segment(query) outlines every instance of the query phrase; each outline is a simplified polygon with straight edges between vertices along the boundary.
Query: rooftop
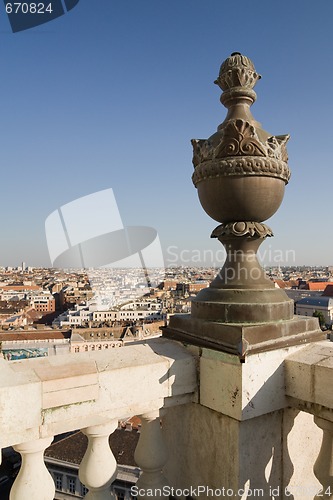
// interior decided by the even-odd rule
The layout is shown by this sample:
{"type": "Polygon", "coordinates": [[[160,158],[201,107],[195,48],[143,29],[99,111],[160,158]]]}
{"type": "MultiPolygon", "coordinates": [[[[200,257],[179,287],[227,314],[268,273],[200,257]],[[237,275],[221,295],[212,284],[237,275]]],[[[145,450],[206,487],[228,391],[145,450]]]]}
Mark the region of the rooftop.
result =
{"type": "MultiPolygon", "coordinates": [[[[82,432],[78,431],[71,435],[66,437],[61,440],[56,442],[45,450],[45,456],[70,463],[80,465],[87,448],[88,439],[82,432]]],[[[134,458],[134,454],[137,444],[138,444],[139,434],[137,430],[127,431],[124,429],[117,429],[109,436],[109,443],[113,454],[118,464],[125,465],[136,466],[134,458]]]]}
{"type": "Polygon", "coordinates": [[[332,298],[328,296],[320,296],[318,297],[307,297],[303,298],[298,301],[297,300],[297,305],[305,305],[314,306],[329,307],[333,307],[333,298],[332,298]]]}

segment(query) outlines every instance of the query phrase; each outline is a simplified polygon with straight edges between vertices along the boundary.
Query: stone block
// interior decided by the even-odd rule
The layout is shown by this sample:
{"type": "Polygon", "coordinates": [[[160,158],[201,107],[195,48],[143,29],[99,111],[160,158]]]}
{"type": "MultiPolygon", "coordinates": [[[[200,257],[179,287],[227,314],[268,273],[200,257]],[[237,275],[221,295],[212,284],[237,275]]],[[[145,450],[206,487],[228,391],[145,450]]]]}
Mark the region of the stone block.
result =
{"type": "Polygon", "coordinates": [[[333,384],[333,345],[328,341],[317,342],[304,347],[297,352],[287,357],[285,361],[285,372],[286,394],[296,400],[305,407],[309,404],[322,406],[328,409],[333,409],[333,403],[330,391],[326,389],[333,384]]]}
{"type": "Polygon", "coordinates": [[[214,410],[239,420],[244,420],[252,418],[281,409],[287,406],[285,395],[284,368],[285,357],[303,348],[299,346],[293,346],[266,352],[253,354],[246,357],[245,362],[241,362],[237,356],[208,349],[203,349],[200,361],[200,403],[214,410]]]}
{"type": "Polygon", "coordinates": [[[317,363],[314,370],[314,387],[315,403],[326,407],[333,410],[333,404],[332,391],[327,389],[333,387],[333,352],[332,355],[317,363]]]}

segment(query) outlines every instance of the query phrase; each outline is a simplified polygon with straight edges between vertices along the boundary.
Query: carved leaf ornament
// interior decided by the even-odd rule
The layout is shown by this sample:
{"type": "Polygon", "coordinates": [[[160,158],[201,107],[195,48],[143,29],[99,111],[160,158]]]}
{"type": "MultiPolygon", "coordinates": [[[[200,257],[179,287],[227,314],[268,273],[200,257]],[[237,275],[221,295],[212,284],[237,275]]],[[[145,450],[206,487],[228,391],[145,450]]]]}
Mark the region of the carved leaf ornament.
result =
{"type": "Polygon", "coordinates": [[[261,175],[281,178],[287,183],[290,177],[290,171],[287,163],[288,159],[286,144],[289,139],[290,135],[270,136],[265,142],[261,142],[254,126],[246,120],[237,119],[229,122],[208,140],[192,140],[193,150],[193,163],[195,170],[192,178],[195,185],[205,179],[215,177],[233,175],[261,175]]]}
{"type": "Polygon", "coordinates": [[[238,119],[227,124],[224,130],[223,138],[215,157],[220,158],[231,156],[249,155],[250,156],[266,156],[266,152],[259,141],[256,135],[255,128],[248,122],[238,119]]]}

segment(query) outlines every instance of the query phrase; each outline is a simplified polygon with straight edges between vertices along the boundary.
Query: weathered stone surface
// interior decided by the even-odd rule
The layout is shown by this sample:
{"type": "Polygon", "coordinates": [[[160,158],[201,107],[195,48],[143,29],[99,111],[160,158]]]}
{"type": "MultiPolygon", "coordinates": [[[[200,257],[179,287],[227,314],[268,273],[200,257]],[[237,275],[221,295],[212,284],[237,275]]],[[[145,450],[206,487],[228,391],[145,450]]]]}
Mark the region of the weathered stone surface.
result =
{"type": "Polygon", "coordinates": [[[192,403],[181,407],[175,407],[168,411],[164,419],[162,429],[166,439],[169,457],[165,472],[174,488],[189,489],[196,489],[200,486],[207,488],[199,494],[201,499],[222,498],[235,498],[239,500],[247,498],[273,498],[272,492],[274,488],[274,498],[301,500],[305,498],[302,488],[304,484],[311,486],[313,491],[319,484],[314,476],[312,468],[320,447],[320,432],[310,416],[290,409],[280,410],[241,422],[203,406],[192,403]],[[224,488],[224,494],[213,494],[212,490],[219,490],[224,488]],[[293,491],[294,497],[288,497],[288,491],[293,491]],[[227,494],[228,489],[234,493],[227,494]]]}
{"type": "Polygon", "coordinates": [[[0,447],[16,444],[80,428],[101,424],[110,419],[115,418],[119,419],[151,411],[163,407],[166,399],[170,406],[191,400],[197,388],[197,380],[195,360],[180,344],[163,339],[153,339],[144,344],[107,351],[71,354],[55,357],[9,362],[0,359],[0,367],[2,375],[0,391],[0,422],[1,428],[0,447]]]}
{"type": "Polygon", "coordinates": [[[286,395],[293,398],[292,404],[297,405],[304,410],[327,419],[333,421],[333,402],[332,393],[330,389],[333,384],[333,344],[328,341],[323,341],[306,346],[297,352],[287,357],[285,362],[286,368],[286,395]]]}
{"type": "Polygon", "coordinates": [[[301,345],[311,341],[323,340],[326,336],[320,329],[317,319],[299,316],[295,316],[292,320],[257,324],[247,324],[225,323],[214,320],[210,321],[202,319],[191,318],[191,315],[176,315],[171,318],[169,326],[163,329],[163,335],[164,337],[203,347],[206,347],[238,355],[242,359],[253,353],[276,349],[296,345],[301,345]]]}
{"type": "Polygon", "coordinates": [[[287,403],[285,395],[284,370],[284,360],[287,355],[300,350],[299,346],[281,349],[250,355],[242,363],[237,356],[204,348],[200,360],[200,404],[241,421],[287,407],[287,403]]]}

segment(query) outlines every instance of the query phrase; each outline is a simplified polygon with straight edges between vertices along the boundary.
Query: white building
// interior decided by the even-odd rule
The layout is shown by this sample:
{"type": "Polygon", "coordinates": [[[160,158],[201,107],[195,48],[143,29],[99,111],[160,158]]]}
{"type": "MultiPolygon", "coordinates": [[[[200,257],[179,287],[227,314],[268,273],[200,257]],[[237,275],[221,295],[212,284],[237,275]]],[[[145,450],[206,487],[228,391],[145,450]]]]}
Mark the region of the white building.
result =
{"type": "Polygon", "coordinates": [[[87,322],[91,321],[93,316],[93,312],[90,308],[90,306],[84,305],[75,305],[73,310],[69,309],[58,316],[53,322],[53,326],[67,326],[72,327],[85,325],[87,322]]]}
{"type": "Polygon", "coordinates": [[[83,326],[90,321],[102,323],[106,322],[137,321],[156,321],[164,319],[164,316],[162,312],[162,304],[156,301],[131,301],[117,308],[102,310],[98,310],[95,302],[92,302],[88,305],[75,305],[74,310],[67,310],[56,318],[53,323],[56,326],[67,326],[72,327],[79,326],[83,326]]]}
{"type": "Polygon", "coordinates": [[[131,301],[120,306],[117,312],[117,321],[133,321],[148,320],[155,321],[163,319],[162,307],[162,303],[152,300],[144,301],[146,300],[137,301],[131,301]]]}

